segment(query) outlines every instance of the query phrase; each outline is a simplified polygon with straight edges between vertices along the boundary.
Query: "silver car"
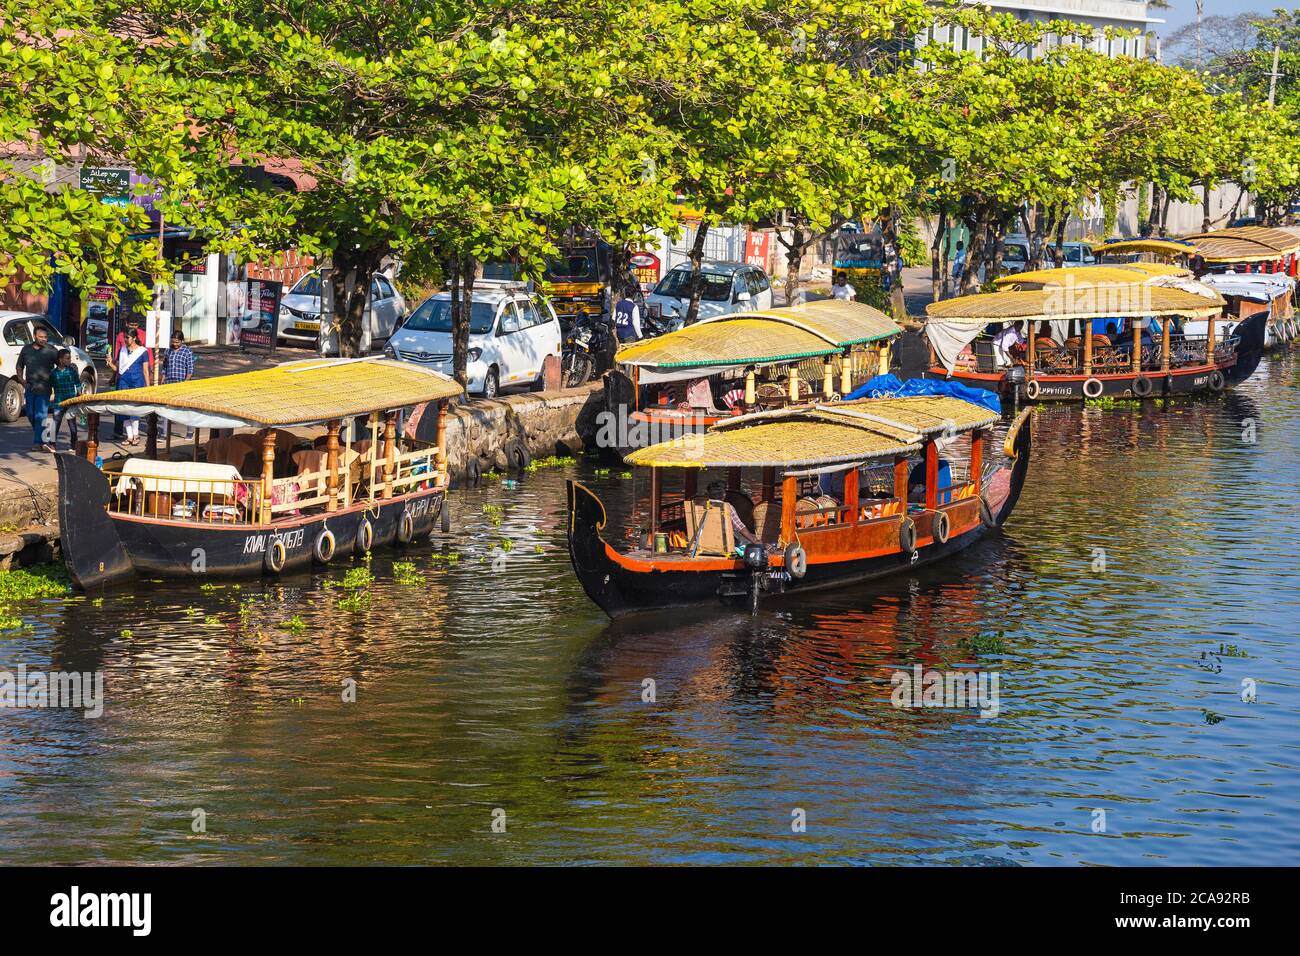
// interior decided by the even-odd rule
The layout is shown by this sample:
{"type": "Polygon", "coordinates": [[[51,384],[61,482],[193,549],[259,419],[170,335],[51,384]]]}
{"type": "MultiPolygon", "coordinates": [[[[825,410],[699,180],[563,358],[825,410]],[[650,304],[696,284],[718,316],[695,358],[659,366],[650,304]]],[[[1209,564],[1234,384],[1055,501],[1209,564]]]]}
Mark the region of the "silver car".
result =
{"type": "MultiPolygon", "coordinates": [[[[277,341],[316,348],[320,346],[321,273],[313,272],[303,277],[283,297],[277,323],[277,341]]],[[[367,353],[387,340],[406,317],[408,310],[404,298],[386,275],[377,274],[371,278],[370,293],[364,316],[361,345],[362,354],[367,353]]],[[[324,345],[323,353],[329,355],[338,353],[337,330],[331,330],[324,345]]]]}

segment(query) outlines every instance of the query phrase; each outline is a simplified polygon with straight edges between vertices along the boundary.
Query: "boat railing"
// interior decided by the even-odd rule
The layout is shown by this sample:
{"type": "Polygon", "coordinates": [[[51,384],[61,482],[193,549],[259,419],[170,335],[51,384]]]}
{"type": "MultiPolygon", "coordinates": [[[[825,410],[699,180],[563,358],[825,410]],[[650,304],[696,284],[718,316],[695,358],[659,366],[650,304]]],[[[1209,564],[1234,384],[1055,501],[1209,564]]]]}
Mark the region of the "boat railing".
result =
{"type": "MultiPolygon", "coordinates": [[[[1082,375],[1086,369],[1082,347],[1057,346],[1036,350],[1034,366],[1036,373],[1047,375],[1082,375]]],[[[1090,372],[1095,375],[1122,374],[1132,372],[1132,343],[1122,342],[1114,345],[1100,346],[1093,349],[1090,372]]],[[[1196,337],[1188,336],[1175,339],[1170,346],[1170,368],[1177,368],[1207,364],[1208,340],[1205,336],[1196,337]]],[[[1162,366],[1162,343],[1145,342],[1141,347],[1140,367],[1146,371],[1159,370],[1162,366]]],[[[1235,353],[1237,341],[1235,337],[1216,339],[1215,358],[1219,361],[1235,353]]]]}
{"type": "Polygon", "coordinates": [[[395,453],[391,459],[381,455],[368,463],[367,474],[372,496],[379,492],[379,497],[389,497],[408,492],[413,488],[438,479],[439,475],[437,447],[420,442],[413,450],[395,453]]]}
{"type": "Polygon", "coordinates": [[[110,513],[140,517],[205,524],[259,523],[262,512],[263,486],[261,480],[178,478],[124,475],[116,479],[115,492],[110,498],[107,509],[110,513]]]}
{"type": "MultiPolygon", "coordinates": [[[[854,524],[854,508],[850,505],[839,504],[832,506],[806,508],[797,512],[795,518],[795,528],[800,532],[813,532],[833,528],[841,528],[854,524]]],[[[894,497],[882,498],[863,498],[859,500],[857,511],[857,525],[899,516],[903,510],[901,499],[894,497]]]]}

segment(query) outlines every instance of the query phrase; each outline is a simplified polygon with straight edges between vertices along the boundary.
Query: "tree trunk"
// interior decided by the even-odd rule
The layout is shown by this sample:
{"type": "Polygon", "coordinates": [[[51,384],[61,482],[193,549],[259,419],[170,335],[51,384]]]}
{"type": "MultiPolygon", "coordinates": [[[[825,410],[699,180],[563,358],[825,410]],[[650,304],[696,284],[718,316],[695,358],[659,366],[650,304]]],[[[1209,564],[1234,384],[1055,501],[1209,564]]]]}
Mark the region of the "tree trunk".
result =
{"type": "Polygon", "coordinates": [[[991,213],[987,205],[982,204],[978,207],[974,227],[971,231],[970,243],[959,289],[960,294],[965,295],[975,292],[979,270],[984,261],[987,234],[991,213]]]}
{"type": "Polygon", "coordinates": [[[942,298],[943,259],[944,241],[947,228],[947,207],[941,204],[936,225],[936,233],[931,247],[932,285],[932,300],[936,302],[942,298]]]}
{"type": "Polygon", "coordinates": [[[902,287],[901,260],[897,228],[897,209],[891,208],[882,222],[882,235],[886,260],[882,264],[882,271],[890,278],[889,287],[890,308],[894,319],[901,322],[907,318],[904,292],[902,287]]]}
{"type": "Polygon", "coordinates": [[[801,270],[802,260],[807,244],[807,237],[802,227],[796,226],[791,229],[791,242],[787,244],[778,236],[778,241],[787,248],[787,273],[784,285],[785,302],[788,307],[794,305],[799,288],[799,274],[801,270]]]}
{"type": "Polygon", "coordinates": [[[468,377],[467,373],[469,317],[462,308],[461,289],[461,260],[457,254],[448,258],[447,269],[451,301],[452,343],[453,350],[452,355],[453,377],[463,388],[468,388],[468,377]]]}
{"type": "MultiPolygon", "coordinates": [[[[363,326],[371,277],[377,267],[380,255],[374,251],[366,253],[336,253],[332,256],[331,269],[334,302],[331,323],[336,330],[340,358],[360,357],[363,326]]],[[[321,336],[324,343],[328,333],[322,325],[321,336]]]]}
{"type": "MultiPolygon", "coordinates": [[[[460,265],[460,273],[461,323],[459,327],[454,327],[453,341],[454,367],[467,369],[469,332],[472,315],[472,297],[477,268],[477,263],[473,257],[465,256],[460,265]]],[[[465,371],[466,380],[463,384],[468,385],[467,371],[465,371]]]]}
{"type": "Polygon", "coordinates": [[[695,323],[698,317],[699,306],[702,293],[701,270],[705,240],[707,236],[708,228],[707,222],[702,220],[697,228],[696,233],[689,256],[692,267],[691,282],[691,297],[685,321],[686,326],[695,323]]]}
{"type": "Polygon", "coordinates": [[[1069,207],[1062,207],[1056,225],[1055,245],[1053,252],[1054,266],[1059,269],[1064,266],[1064,247],[1065,235],[1069,217],[1069,207]]]}

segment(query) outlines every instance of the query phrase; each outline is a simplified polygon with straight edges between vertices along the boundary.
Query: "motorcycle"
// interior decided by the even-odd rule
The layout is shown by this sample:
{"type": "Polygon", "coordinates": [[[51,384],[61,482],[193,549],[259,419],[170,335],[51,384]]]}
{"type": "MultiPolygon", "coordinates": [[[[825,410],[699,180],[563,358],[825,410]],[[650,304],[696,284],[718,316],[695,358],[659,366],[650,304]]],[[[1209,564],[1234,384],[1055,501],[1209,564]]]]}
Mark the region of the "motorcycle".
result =
{"type": "Polygon", "coordinates": [[[612,367],[616,347],[613,330],[609,321],[604,316],[583,314],[574,318],[566,327],[562,355],[562,386],[567,388],[582,385],[612,367]]]}

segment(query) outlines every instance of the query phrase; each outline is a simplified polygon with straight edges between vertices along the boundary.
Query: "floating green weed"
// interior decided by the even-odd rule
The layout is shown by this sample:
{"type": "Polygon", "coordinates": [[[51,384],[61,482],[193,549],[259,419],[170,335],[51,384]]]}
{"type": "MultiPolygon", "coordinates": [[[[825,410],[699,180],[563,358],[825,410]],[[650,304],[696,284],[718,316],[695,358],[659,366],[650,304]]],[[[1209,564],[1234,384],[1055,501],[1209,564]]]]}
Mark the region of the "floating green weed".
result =
{"type": "Polygon", "coordinates": [[[483,515],[487,517],[490,523],[495,527],[501,526],[504,510],[502,506],[493,504],[485,504],[482,509],[483,515]]]}
{"type": "Polygon", "coordinates": [[[291,618],[280,623],[280,627],[293,633],[301,633],[306,629],[307,625],[300,616],[296,615],[291,618]]]}
{"type": "Polygon", "coordinates": [[[393,567],[394,579],[399,585],[408,586],[419,586],[424,584],[425,580],[423,575],[418,570],[416,565],[412,562],[394,562],[393,567]]]}
{"type": "Polygon", "coordinates": [[[552,455],[532,460],[524,470],[531,473],[543,468],[562,467],[577,464],[576,459],[570,456],[556,456],[552,455]]]}
{"type": "Polygon", "coordinates": [[[69,594],[70,586],[65,570],[55,565],[43,565],[0,572],[0,608],[15,602],[54,597],[61,597],[69,594]]]}
{"type": "Polygon", "coordinates": [[[1117,398],[1110,396],[1101,396],[1097,398],[1085,398],[1084,403],[1086,407],[1105,409],[1134,408],[1142,404],[1140,400],[1134,399],[1117,398]]]}

